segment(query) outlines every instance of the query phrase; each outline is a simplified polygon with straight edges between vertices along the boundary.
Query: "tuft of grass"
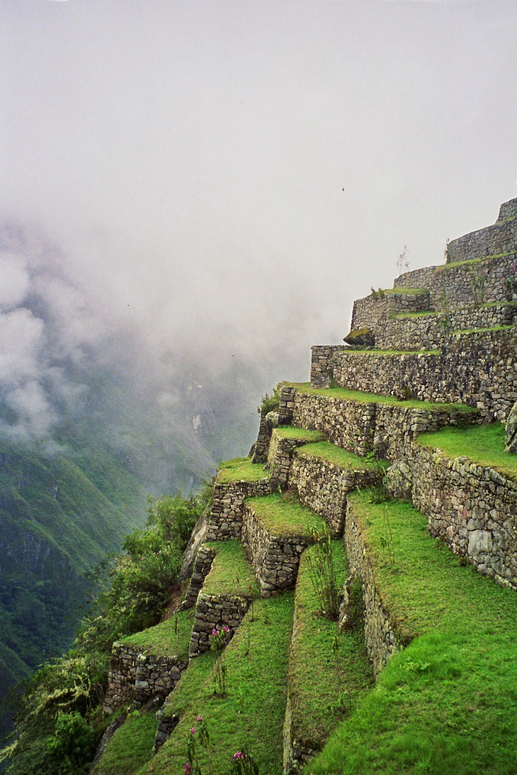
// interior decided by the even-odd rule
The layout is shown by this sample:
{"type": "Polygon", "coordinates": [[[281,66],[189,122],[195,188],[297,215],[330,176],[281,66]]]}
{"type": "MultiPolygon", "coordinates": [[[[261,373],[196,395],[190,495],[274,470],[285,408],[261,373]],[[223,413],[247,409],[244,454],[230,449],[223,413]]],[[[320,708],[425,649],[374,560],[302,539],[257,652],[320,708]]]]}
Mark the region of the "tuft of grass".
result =
{"type": "Polygon", "coordinates": [[[138,771],[151,759],[157,727],[156,713],[141,713],[137,711],[128,715],[126,721],[115,733],[108,743],[100,761],[94,771],[95,775],[137,775],[138,771]]]}
{"type": "MultiPolygon", "coordinates": [[[[282,731],[285,712],[289,646],[293,615],[293,593],[286,593],[279,597],[257,600],[224,652],[224,663],[226,667],[226,697],[214,696],[213,678],[211,674],[191,692],[188,707],[183,706],[183,715],[177,727],[150,764],[147,773],[155,775],[168,775],[181,772],[186,758],[186,738],[198,715],[202,715],[204,722],[208,726],[213,753],[210,759],[212,775],[227,775],[234,753],[246,746],[264,775],[282,775],[283,736],[282,731]]],[[[172,696],[169,707],[174,707],[174,696],[184,682],[188,682],[188,673],[204,655],[193,660],[172,696]]],[[[208,761],[204,750],[199,758],[202,771],[206,773],[208,761]]],[[[219,655],[211,652],[212,658],[219,655]]]]}
{"type": "Polygon", "coordinates": [[[369,694],[349,720],[340,725],[321,754],[305,770],[311,774],[423,773],[475,775],[480,772],[507,775],[514,773],[517,750],[517,664],[515,658],[517,643],[517,598],[514,591],[500,587],[468,566],[461,565],[457,558],[426,532],[426,518],[406,503],[394,501],[383,504],[370,503],[367,491],[349,496],[367,548],[383,603],[409,647],[394,656],[380,675],[376,688],[369,694]],[[388,548],[384,539],[387,508],[393,537],[393,550],[388,548]]]}
{"type": "Polygon", "coordinates": [[[207,543],[206,546],[216,549],[216,555],[203,585],[203,593],[215,595],[236,595],[248,598],[253,598],[259,596],[259,590],[252,565],[247,558],[241,542],[237,540],[224,541],[207,543]]]}
{"type": "Polygon", "coordinates": [[[269,478],[269,472],[264,469],[264,464],[253,464],[250,458],[236,458],[222,463],[219,468],[216,478],[217,483],[232,483],[240,481],[259,481],[269,478]]]}
{"type": "Polygon", "coordinates": [[[503,423],[496,422],[486,425],[479,425],[453,428],[449,427],[433,433],[423,433],[417,439],[417,443],[423,446],[439,449],[449,458],[465,457],[479,465],[491,467],[515,479],[517,475],[517,454],[504,452],[506,431],[503,423]]]}
{"type": "Polygon", "coordinates": [[[462,404],[447,403],[427,402],[415,399],[399,400],[393,396],[386,396],[358,391],[354,391],[339,387],[323,388],[311,388],[310,383],[288,383],[294,387],[301,393],[364,403],[392,404],[397,406],[423,409],[427,409],[431,411],[462,412],[466,414],[479,414],[476,408],[462,404]]]}
{"type": "Polygon", "coordinates": [[[377,469],[379,465],[384,465],[386,461],[380,461],[368,459],[354,454],[329,442],[320,442],[299,447],[294,454],[309,457],[317,457],[339,466],[340,468],[348,470],[373,470],[377,469]]]}
{"type": "Polygon", "coordinates": [[[168,619],[154,626],[123,639],[122,642],[133,647],[143,647],[147,654],[166,656],[177,656],[181,659],[188,659],[188,654],[190,637],[193,623],[194,613],[193,609],[178,612],[168,619]]]}
{"type": "Polygon", "coordinates": [[[247,501],[251,505],[256,516],[273,536],[285,537],[310,534],[315,531],[319,532],[326,523],[320,516],[302,504],[290,494],[286,493],[282,495],[276,494],[260,498],[252,498],[247,501]]]}
{"type": "MultiPolygon", "coordinates": [[[[338,723],[352,712],[373,683],[373,675],[366,651],[361,623],[346,633],[339,633],[336,623],[320,615],[320,602],[314,590],[310,576],[310,557],[318,548],[313,546],[305,551],[301,558],[295,594],[295,623],[290,658],[289,687],[292,715],[292,733],[295,739],[301,741],[308,747],[319,750],[338,723]]],[[[342,541],[332,541],[332,553],[337,590],[343,588],[347,575],[347,566],[345,550],[342,541]]]]}
{"type": "Polygon", "coordinates": [[[285,439],[292,439],[310,442],[316,442],[325,439],[325,434],[316,430],[311,430],[290,426],[279,426],[276,430],[277,435],[285,439]]]}

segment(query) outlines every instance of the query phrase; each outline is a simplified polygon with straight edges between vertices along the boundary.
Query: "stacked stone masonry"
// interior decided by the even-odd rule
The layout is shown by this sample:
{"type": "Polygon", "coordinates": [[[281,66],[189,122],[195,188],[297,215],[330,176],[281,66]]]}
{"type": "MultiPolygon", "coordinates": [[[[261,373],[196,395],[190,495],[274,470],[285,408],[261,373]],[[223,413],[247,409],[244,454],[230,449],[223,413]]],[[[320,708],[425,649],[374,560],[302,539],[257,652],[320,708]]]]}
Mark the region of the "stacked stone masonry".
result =
{"type": "Polygon", "coordinates": [[[204,581],[210,570],[216,553],[215,549],[206,546],[202,544],[197,552],[189,585],[186,597],[182,605],[183,609],[191,608],[196,604],[198,596],[203,586],[204,581]]]}
{"type": "Polygon", "coordinates": [[[117,641],[113,646],[110,661],[110,667],[108,681],[108,688],[104,703],[104,712],[109,713],[122,705],[143,704],[152,697],[156,695],[166,696],[173,690],[187,664],[176,656],[147,655],[143,647],[133,647],[117,641]]]}
{"type": "Polygon", "coordinates": [[[514,327],[508,329],[472,331],[445,336],[440,353],[379,353],[372,351],[355,351],[338,348],[334,351],[327,379],[339,386],[351,390],[384,395],[408,395],[423,401],[462,403],[478,407],[483,416],[490,416],[503,420],[517,398],[517,361],[514,356],[517,339],[514,327]]]}
{"type": "Polygon", "coordinates": [[[211,541],[234,539],[240,539],[242,530],[244,503],[246,498],[264,496],[271,493],[271,482],[269,478],[254,482],[244,481],[229,483],[215,483],[214,494],[206,540],[211,541]]]}
{"type": "Polygon", "coordinates": [[[374,292],[369,296],[354,302],[352,315],[351,330],[359,329],[365,327],[375,330],[392,315],[404,313],[415,313],[432,309],[429,290],[423,288],[420,293],[407,292],[401,287],[398,291],[392,290],[374,292]]]}
{"type": "Polygon", "coordinates": [[[376,585],[375,576],[368,555],[368,551],[362,536],[360,525],[354,514],[353,505],[348,503],[345,524],[345,541],[350,574],[361,579],[363,590],[364,618],[364,626],[366,647],[373,666],[374,674],[377,676],[387,663],[390,657],[403,647],[401,640],[397,634],[396,628],[390,617],[389,612],[383,603],[381,594],[376,585]]]}
{"type": "Polygon", "coordinates": [[[517,589],[517,482],[489,467],[480,466],[465,458],[447,459],[439,451],[415,446],[412,456],[408,460],[413,476],[412,500],[415,507],[428,515],[428,523],[431,534],[439,537],[457,554],[467,557],[482,574],[492,577],[499,583],[517,589]]]}
{"type": "Polygon", "coordinates": [[[286,589],[294,587],[296,580],[300,556],[309,543],[309,538],[301,533],[293,536],[275,536],[267,529],[256,513],[252,504],[246,502],[245,507],[243,534],[243,541],[253,566],[258,581],[260,585],[262,597],[269,597],[277,594],[286,589]]]}
{"type": "Polygon", "coordinates": [[[305,505],[320,514],[326,521],[334,538],[340,537],[343,533],[346,507],[347,494],[357,488],[370,486],[381,481],[382,475],[374,470],[348,470],[316,456],[303,454],[303,450],[298,450],[294,458],[289,479],[289,485],[296,490],[299,500],[305,505]]]}
{"type": "Polygon", "coordinates": [[[295,450],[299,447],[305,445],[308,441],[300,439],[286,438],[282,436],[280,431],[275,430],[272,435],[268,459],[270,468],[271,482],[271,488],[273,492],[279,487],[282,491],[287,489],[289,483],[292,461],[295,450]]]}
{"type": "Polygon", "coordinates": [[[194,658],[210,649],[213,636],[213,630],[224,631],[225,626],[229,629],[225,636],[227,641],[229,641],[245,616],[250,604],[250,600],[240,596],[222,595],[212,595],[201,592],[198,597],[194,622],[189,648],[189,657],[194,658]]]}

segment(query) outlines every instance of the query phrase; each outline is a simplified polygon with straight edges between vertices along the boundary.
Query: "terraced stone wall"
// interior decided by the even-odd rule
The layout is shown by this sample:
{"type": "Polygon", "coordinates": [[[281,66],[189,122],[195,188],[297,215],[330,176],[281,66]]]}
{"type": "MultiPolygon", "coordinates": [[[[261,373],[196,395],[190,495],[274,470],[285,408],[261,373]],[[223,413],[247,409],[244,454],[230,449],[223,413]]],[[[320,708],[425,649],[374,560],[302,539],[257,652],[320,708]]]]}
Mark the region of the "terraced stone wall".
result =
{"type": "MultiPolygon", "coordinates": [[[[403,274],[394,280],[394,287],[418,288],[425,286],[430,292],[430,309],[442,311],[490,303],[500,303],[510,300],[505,282],[506,278],[515,275],[514,265],[517,264],[517,256],[514,242],[509,255],[486,257],[472,263],[466,263],[455,266],[433,266],[403,274]]],[[[469,254],[468,259],[474,258],[469,254]]]]}
{"type": "Polygon", "coordinates": [[[269,478],[254,482],[242,481],[231,483],[215,483],[213,501],[209,519],[209,524],[206,539],[208,541],[215,541],[241,538],[243,515],[243,503],[246,498],[264,496],[271,493],[271,484],[269,478]]]}
{"type": "Polygon", "coordinates": [[[272,485],[272,490],[278,486],[281,490],[285,490],[288,485],[291,466],[294,451],[299,447],[307,443],[306,440],[287,438],[282,437],[278,431],[274,430],[272,435],[268,459],[272,485]]]}
{"type": "Polygon", "coordinates": [[[322,346],[317,345],[311,347],[311,365],[310,378],[311,386],[315,388],[327,388],[331,386],[333,375],[333,366],[334,354],[340,351],[344,351],[349,349],[346,345],[322,346]]]}
{"type": "Polygon", "coordinates": [[[190,579],[189,586],[185,600],[182,605],[182,609],[187,609],[193,607],[196,603],[199,594],[202,588],[204,581],[210,570],[216,553],[214,548],[201,545],[196,555],[193,567],[193,571],[190,579]]]}
{"type": "Polygon", "coordinates": [[[499,221],[492,225],[465,235],[450,242],[447,249],[447,262],[462,261],[484,256],[510,252],[515,250],[515,245],[517,241],[517,223],[514,219],[499,221]]]}
{"type": "Polygon", "coordinates": [[[396,355],[368,352],[336,353],[334,359],[333,378],[336,384],[351,390],[387,395],[400,395],[407,391],[414,397],[424,401],[463,403],[477,407],[484,416],[491,415],[502,421],[517,398],[517,360],[515,356],[516,334],[512,328],[507,330],[483,331],[453,334],[447,339],[440,354],[409,353],[396,355]]]}
{"type": "Polygon", "coordinates": [[[229,629],[225,639],[229,641],[245,616],[251,601],[241,596],[221,595],[211,595],[201,592],[198,597],[194,622],[189,648],[189,657],[193,658],[210,649],[213,630],[222,630],[226,625],[229,629]]]}
{"type": "Polygon", "coordinates": [[[393,314],[426,311],[430,309],[430,297],[427,291],[417,294],[392,291],[385,292],[381,291],[364,298],[355,301],[353,306],[351,326],[351,330],[367,327],[374,330],[378,328],[393,314]]]}
{"type": "Polygon", "coordinates": [[[357,576],[361,578],[363,589],[364,617],[364,627],[366,647],[371,660],[375,676],[379,674],[388,662],[389,658],[403,647],[397,634],[395,626],[390,617],[389,611],[383,605],[381,592],[377,589],[375,576],[368,556],[368,552],[361,533],[360,525],[354,514],[353,505],[349,502],[347,506],[345,525],[345,541],[350,572],[351,576],[357,576]]]}
{"type": "Polygon", "coordinates": [[[374,332],[376,348],[390,350],[413,350],[438,348],[445,344],[450,332],[474,328],[488,328],[513,325],[517,312],[517,305],[513,303],[506,303],[501,305],[459,309],[446,313],[442,312],[413,317],[397,318],[388,320],[374,332]]]}
{"type": "Polygon", "coordinates": [[[282,537],[271,534],[256,515],[251,504],[246,503],[245,508],[243,528],[243,541],[260,585],[262,597],[269,597],[278,594],[285,589],[291,588],[295,586],[300,556],[309,543],[308,537],[302,534],[298,536],[282,537]]]}
{"type": "Polygon", "coordinates": [[[133,647],[119,642],[113,643],[108,681],[108,688],[104,702],[104,712],[109,713],[123,705],[129,705],[133,703],[143,704],[154,695],[160,695],[165,696],[172,691],[186,666],[185,662],[174,656],[147,655],[143,647],[133,647]]]}
{"type": "Polygon", "coordinates": [[[478,571],[493,578],[499,583],[517,589],[517,482],[491,468],[477,465],[466,458],[449,459],[428,448],[415,447],[413,455],[408,461],[413,471],[413,504],[428,516],[429,529],[432,535],[439,536],[457,554],[465,556],[476,566],[478,571]]]}
{"type": "Polygon", "coordinates": [[[343,534],[346,506],[346,498],[348,493],[359,487],[367,487],[380,481],[381,476],[378,472],[369,470],[345,470],[337,465],[311,455],[304,455],[300,449],[294,456],[288,484],[296,489],[299,500],[322,516],[328,524],[333,537],[339,537],[343,534]]]}

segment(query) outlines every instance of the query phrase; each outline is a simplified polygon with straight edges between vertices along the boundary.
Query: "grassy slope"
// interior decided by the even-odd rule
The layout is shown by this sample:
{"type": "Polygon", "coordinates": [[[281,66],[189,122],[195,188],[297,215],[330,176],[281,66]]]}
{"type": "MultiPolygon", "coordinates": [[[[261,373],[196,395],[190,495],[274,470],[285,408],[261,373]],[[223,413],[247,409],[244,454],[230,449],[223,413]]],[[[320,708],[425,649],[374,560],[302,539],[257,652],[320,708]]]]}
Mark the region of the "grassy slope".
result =
{"type": "MultiPolygon", "coordinates": [[[[322,748],[329,735],[339,722],[354,710],[359,700],[371,687],[373,676],[366,653],[363,635],[360,625],[347,633],[339,633],[337,623],[321,615],[321,603],[316,593],[311,579],[310,558],[317,549],[313,545],[302,555],[295,593],[295,623],[291,650],[289,684],[292,712],[293,737],[316,750],[322,748]]],[[[347,575],[347,564],[343,542],[333,541],[333,562],[337,589],[342,589],[347,575]]]]}
{"type": "MultiPolygon", "coordinates": [[[[231,758],[236,751],[247,745],[260,767],[260,772],[269,775],[280,775],[282,771],[282,729],[285,710],[289,644],[292,625],[293,593],[286,593],[280,597],[256,601],[224,653],[227,689],[225,697],[215,696],[213,670],[203,682],[195,681],[189,685],[189,673],[199,660],[204,660],[204,667],[210,667],[209,659],[217,656],[212,652],[197,658],[181,679],[178,690],[189,687],[188,704],[182,704],[182,717],[176,729],[149,765],[147,772],[159,775],[180,772],[186,759],[185,738],[190,727],[195,726],[197,714],[202,715],[209,728],[213,752],[211,758],[213,775],[227,775],[231,758]]],[[[199,760],[204,772],[206,768],[207,759],[204,752],[199,760]]],[[[170,704],[175,705],[176,690],[171,697],[170,704]]]]}
{"type": "Polygon", "coordinates": [[[253,464],[250,458],[236,458],[222,463],[218,470],[217,479],[217,483],[227,483],[241,481],[255,481],[266,480],[269,476],[269,472],[264,469],[264,464],[253,464]]]}
{"type": "Polygon", "coordinates": [[[403,638],[414,639],[406,649],[394,657],[380,676],[376,687],[350,719],[338,728],[321,755],[307,768],[307,773],[416,773],[509,774],[515,772],[515,758],[517,754],[517,599],[513,591],[499,587],[469,566],[462,566],[456,557],[427,534],[425,517],[405,503],[370,504],[367,493],[353,495],[354,512],[360,521],[385,607],[393,614],[403,638]],[[392,546],[386,535],[388,522],[393,536],[392,546]]]}
{"type": "Polygon", "coordinates": [[[241,542],[237,540],[227,540],[229,541],[212,542],[205,544],[209,547],[213,547],[217,552],[210,570],[203,584],[203,593],[215,595],[239,595],[249,599],[258,596],[259,589],[252,566],[245,553],[241,542]]]}
{"type": "Polygon", "coordinates": [[[167,656],[177,656],[181,659],[188,659],[189,642],[195,613],[194,608],[177,613],[167,620],[145,630],[123,639],[124,643],[133,647],[143,647],[148,654],[167,656]]]}

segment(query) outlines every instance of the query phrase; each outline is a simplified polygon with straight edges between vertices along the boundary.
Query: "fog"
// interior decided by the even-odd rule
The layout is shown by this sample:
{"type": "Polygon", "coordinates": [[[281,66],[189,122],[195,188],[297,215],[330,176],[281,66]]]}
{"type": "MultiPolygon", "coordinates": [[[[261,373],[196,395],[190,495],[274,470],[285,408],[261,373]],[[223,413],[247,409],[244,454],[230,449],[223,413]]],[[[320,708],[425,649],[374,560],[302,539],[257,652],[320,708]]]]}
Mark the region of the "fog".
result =
{"type": "Polygon", "coordinates": [[[7,411],[0,426],[20,438],[48,438],[66,406],[83,406],[93,389],[89,376],[93,363],[126,382],[128,395],[162,417],[177,413],[169,431],[179,433],[178,415],[187,415],[191,430],[208,423],[212,436],[240,405],[242,447],[248,443],[260,395],[280,379],[307,380],[311,344],[340,342],[348,330],[352,301],[376,287],[391,287],[405,245],[411,269],[442,261],[445,241],[495,221],[499,204],[517,195],[516,137],[517,13],[514,0],[310,0],[240,1],[208,0],[0,0],[0,213],[3,225],[0,261],[0,388],[7,411]]]}

